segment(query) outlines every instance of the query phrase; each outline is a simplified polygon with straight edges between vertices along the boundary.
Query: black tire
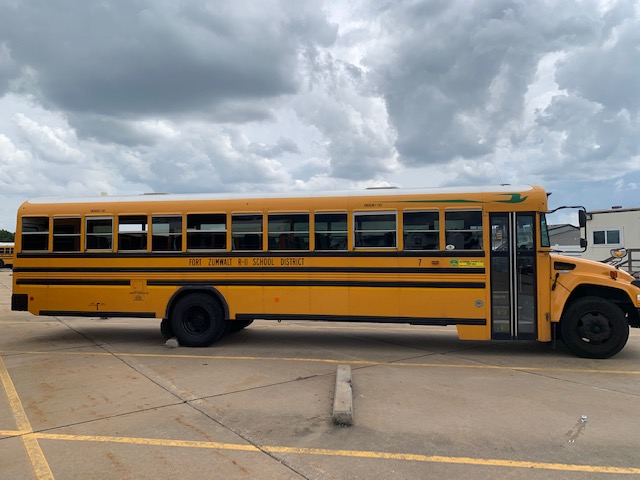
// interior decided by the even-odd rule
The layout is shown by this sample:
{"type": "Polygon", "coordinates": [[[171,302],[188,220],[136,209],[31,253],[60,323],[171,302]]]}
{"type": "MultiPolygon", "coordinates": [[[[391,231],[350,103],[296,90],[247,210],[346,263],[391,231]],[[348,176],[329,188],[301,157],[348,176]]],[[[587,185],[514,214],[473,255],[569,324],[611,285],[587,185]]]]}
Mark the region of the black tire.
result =
{"type": "Polygon", "coordinates": [[[229,322],[229,331],[230,333],[237,332],[245,328],[250,325],[254,321],[252,320],[235,320],[229,322]]]}
{"type": "Polygon", "coordinates": [[[160,328],[161,334],[164,339],[167,340],[174,337],[175,336],[169,319],[162,319],[161,321],[160,328]]]}
{"type": "Polygon", "coordinates": [[[173,309],[171,317],[171,329],[181,345],[192,347],[203,347],[208,346],[221,339],[228,331],[228,323],[225,319],[222,307],[213,297],[203,293],[193,293],[182,298],[178,301],[173,309]]]}
{"type": "Polygon", "coordinates": [[[598,297],[584,297],[576,301],[568,307],[561,319],[561,332],[563,341],[571,352],[580,357],[601,359],[608,358],[618,353],[626,344],[629,334],[629,328],[628,321],[623,311],[613,303],[598,297]]]}

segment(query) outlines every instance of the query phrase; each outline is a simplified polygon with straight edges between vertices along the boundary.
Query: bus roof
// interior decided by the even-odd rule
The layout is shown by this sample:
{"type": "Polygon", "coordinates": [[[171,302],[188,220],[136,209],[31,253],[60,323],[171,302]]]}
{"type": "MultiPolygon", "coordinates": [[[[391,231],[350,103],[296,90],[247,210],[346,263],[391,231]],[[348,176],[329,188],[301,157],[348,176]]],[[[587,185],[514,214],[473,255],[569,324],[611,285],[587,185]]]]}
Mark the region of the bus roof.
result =
{"type": "Polygon", "coordinates": [[[501,194],[524,193],[542,189],[532,185],[500,185],[498,186],[468,187],[422,188],[401,189],[393,188],[376,188],[363,190],[343,191],[301,191],[258,193],[211,193],[181,194],[159,193],[118,196],[111,196],[107,195],[86,197],[40,197],[29,200],[25,203],[36,205],[41,204],[108,203],[187,201],[221,200],[256,199],[284,199],[328,197],[388,197],[412,195],[449,195],[494,193],[501,194]]]}

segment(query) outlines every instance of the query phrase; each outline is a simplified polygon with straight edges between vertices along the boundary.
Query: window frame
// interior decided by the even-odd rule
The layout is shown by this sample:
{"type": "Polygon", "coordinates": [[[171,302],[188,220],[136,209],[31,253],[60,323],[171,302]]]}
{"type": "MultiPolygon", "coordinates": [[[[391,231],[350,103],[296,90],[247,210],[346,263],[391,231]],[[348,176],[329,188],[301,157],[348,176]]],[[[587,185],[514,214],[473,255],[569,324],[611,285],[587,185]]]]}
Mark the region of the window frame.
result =
{"type": "Polygon", "coordinates": [[[265,215],[261,212],[232,212],[230,221],[231,223],[231,249],[234,251],[246,251],[255,252],[264,250],[265,215]],[[261,219],[258,223],[260,228],[259,230],[242,230],[238,231],[234,230],[234,220],[245,218],[253,217],[261,219]],[[246,246],[240,242],[241,239],[246,242],[247,236],[256,236],[258,241],[258,246],[254,248],[254,244],[246,246]]]}
{"type": "Polygon", "coordinates": [[[227,251],[228,216],[226,212],[191,212],[186,215],[186,228],[187,242],[186,247],[188,252],[195,251],[227,251]],[[224,221],[207,223],[201,222],[195,222],[196,219],[192,217],[201,217],[202,220],[206,217],[218,217],[224,221]],[[191,243],[198,237],[211,240],[209,245],[203,246],[195,246],[191,243]],[[220,226],[223,228],[210,228],[202,229],[202,225],[213,226],[220,226]],[[222,245],[218,247],[219,238],[222,238],[222,245]],[[198,228],[189,226],[198,224],[198,228]],[[194,223],[190,223],[190,219],[194,219],[194,223]]]}
{"type": "Polygon", "coordinates": [[[591,230],[592,245],[597,248],[603,247],[604,248],[610,248],[616,246],[623,246],[624,244],[623,227],[602,227],[602,228],[591,230]],[[618,242],[609,242],[609,232],[614,232],[618,233],[618,242]],[[596,243],[596,237],[595,239],[597,233],[604,233],[604,243],[596,243]]]}
{"type": "MultiPolygon", "coordinates": [[[[439,251],[440,249],[442,224],[441,211],[439,210],[421,210],[404,210],[402,213],[402,217],[403,221],[402,226],[403,250],[415,252],[424,251],[439,251]],[[435,214],[437,218],[434,223],[437,227],[433,229],[407,229],[407,216],[414,214],[435,214]],[[410,248],[408,238],[410,234],[418,234],[425,235],[425,238],[428,238],[429,234],[435,234],[437,241],[432,248],[410,248]]],[[[430,244],[426,243],[425,246],[430,244]]]]}
{"type": "Polygon", "coordinates": [[[450,209],[444,211],[444,230],[445,250],[452,251],[484,251],[484,235],[485,225],[484,212],[480,209],[450,209]],[[466,220],[462,220],[465,222],[464,228],[450,228],[447,221],[460,221],[460,219],[448,219],[447,216],[451,214],[465,214],[478,214],[480,221],[479,228],[465,228],[468,226],[466,220]],[[461,249],[455,245],[460,242],[454,242],[449,235],[450,233],[457,234],[458,238],[456,240],[460,240],[460,234],[462,234],[463,245],[461,249]],[[479,248],[467,247],[467,244],[473,241],[479,243],[479,248]],[[470,240],[466,240],[467,235],[471,233],[470,240]]]}
{"type": "Polygon", "coordinates": [[[84,251],[100,251],[105,252],[114,250],[114,216],[97,215],[95,216],[86,216],[84,220],[85,231],[84,232],[85,246],[84,251]],[[89,222],[95,220],[106,220],[110,221],[110,226],[111,228],[109,232],[89,232],[89,222]],[[110,239],[109,247],[104,248],[89,247],[89,243],[94,243],[89,241],[89,238],[96,238],[103,237],[110,239]]]}
{"type": "Polygon", "coordinates": [[[34,252],[46,252],[50,251],[50,241],[51,223],[52,225],[51,217],[39,215],[37,216],[26,216],[22,217],[21,228],[21,251],[34,252]],[[46,220],[46,230],[40,231],[27,231],[26,233],[24,228],[26,219],[36,220],[34,219],[46,220]],[[25,241],[25,234],[27,238],[31,237],[36,238],[36,236],[46,238],[46,244],[45,248],[25,248],[25,243],[30,243],[25,241]]]}
{"type": "Polygon", "coordinates": [[[310,247],[311,216],[309,212],[269,212],[267,215],[267,228],[268,250],[273,251],[309,251],[310,247]],[[290,230],[272,230],[271,226],[273,221],[277,225],[285,225],[288,218],[290,230]],[[296,225],[305,225],[306,222],[306,230],[295,230],[296,225]],[[306,218],[306,221],[296,221],[293,217],[301,217],[306,218]]]}
{"type": "MultiPolygon", "coordinates": [[[[357,249],[371,250],[375,249],[394,250],[398,250],[398,211],[394,210],[375,211],[369,210],[363,210],[361,211],[354,211],[352,215],[353,229],[352,235],[354,250],[357,249]],[[393,216],[394,230],[389,230],[388,228],[366,229],[358,229],[358,218],[367,216],[374,217],[393,216]],[[366,233],[383,234],[382,238],[385,243],[387,238],[391,238],[393,245],[365,245],[363,240],[366,233]],[[393,235],[387,235],[391,233],[393,235]]],[[[371,238],[375,238],[374,234],[371,238]]]]}
{"type": "Polygon", "coordinates": [[[117,230],[118,228],[117,247],[117,252],[147,252],[149,249],[149,242],[148,238],[149,232],[149,217],[145,214],[122,214],[117,217],[118,221],[117,230]],[[140,248],[122,248],[123,240],[125,235],[129,235],[134,238],[138,237],[143,239],[140,244],[140,248]],[[140,225],[143,229],[124,230],[120,229],[124,225],[140,225]],[[123,223],[121,219],[134,220],[141,220],[134,223],[123,223]]]}
{"type": "Polygon", "coordinates": [[[52,252],[59,252],[67,253],[72,252],[81,252],[82,246],[82,216],[54,216],[52,220],[52,252]],[[61,220],[74,220],[78,230],[71,233],[56,233],[56,223],[61,220]],[[72,249],[56,248],[57,240],[61,240],[63,239],[71,239],[74,244],[74,248],[72,249]]]}
{"type": "Polygon", "coordinates": [[[152,253],[161,253],[182,252],[184,244],[183,239],[184,219],[182,214],[170,213],[158,213],[151,215],[151,243],[150,248],[152,253]],[[172,223],[156,223],[155,219],[179,219],[179,223],[180,225],[178,230],[171,230],[172,223]],[[156,248],[156,237],[165,237],[166,235],[167,239],[166,242],[167,248],[156,248]],[[155,231],[156,225],[169,225],[169,231],[155,231]],[[174,248],[168,248],[171,244],[174,248]],[[170,241],[173,236],[174,241],[170,241]]]}
{"type": "Polygon", "coordinates": [[[314,251],[330,252],[333,251],[347,251],[349,247],[349,215],[347,211],[315,211],[313,214],[314,249],[314,251]],[[330,216],[343,216],[344,218],[345,230],[318,230],[318,223],[318,217],[323,215],[330,216]],[[324,235],[328,245],[328,248],[319,248],[319,235],[324,235]],[[331,248],[331,241],[336,238],[338,238],[338,242],[333,244],[339,248],[331,248]],[[344,238],[344,244],[340,239],[344,238]]]}

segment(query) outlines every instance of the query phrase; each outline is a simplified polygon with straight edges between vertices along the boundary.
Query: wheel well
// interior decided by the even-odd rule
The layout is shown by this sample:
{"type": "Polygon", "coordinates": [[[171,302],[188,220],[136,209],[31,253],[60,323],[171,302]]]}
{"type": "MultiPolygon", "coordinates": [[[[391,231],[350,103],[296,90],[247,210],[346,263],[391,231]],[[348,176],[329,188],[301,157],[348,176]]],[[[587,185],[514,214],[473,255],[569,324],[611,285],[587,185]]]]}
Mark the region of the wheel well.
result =
{"type": "Polygon", "coordinates": [[[584,284],[577,287],[570,295],[563,309],[563,314],[577,300],[584,297],[597,297],[602,298],[615,304],[628,315],[629,325],[640,327],[640,321],[637,310],[625,292],[619,289],[588,284],[584,284]]]}
{"type": "Polygon", "coordinates": [[[184,286],[175,292],[170,299],[166,307],[165,318],[171,318],[172,311],[178,301],[186,296],[196,293],[203,293],[214,299],[223,309],[225,321],[229,318],[229,311],[227,303],[221,293],[216,289],[212,287],[192,286],[184,286]]]}

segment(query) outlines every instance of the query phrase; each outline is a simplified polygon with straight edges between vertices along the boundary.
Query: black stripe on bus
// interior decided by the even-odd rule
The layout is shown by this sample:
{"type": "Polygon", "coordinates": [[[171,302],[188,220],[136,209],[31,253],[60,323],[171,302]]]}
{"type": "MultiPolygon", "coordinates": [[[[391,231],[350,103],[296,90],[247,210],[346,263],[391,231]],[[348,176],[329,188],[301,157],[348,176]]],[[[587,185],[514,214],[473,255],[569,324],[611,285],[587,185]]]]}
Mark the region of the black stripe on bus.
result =
{"type": "Polygon", "coordinates": [[[128,312],[94,311],[89,312],[85,311],[77,311],[55,310],[40,310],[37,315],[48,316],[63,316],[86,317],[111,317],[126,318],[130,317],[137,318],[158,318],[154,312],[128,312]]]}
{"type": "Polygon", "coordinates": [[[472,274],[482,275],[486,273],[484,268],[469,268],[465,267],[457,268],[385,267],[303,267],[284,265],[276,267],[227,267],[223,266],[215,267],[81,267],[24,267],[14,268],[14,272],[19,273],[92,273],[96,274],[107,273],[211,273],[284,273],[288,274],[295,273],[342,273],[351,274],[355,273],[378,274],[445,274],[449,275],[472,274]]]}
{"type": "MultiPolygon", "coordinates": [[[[209,279],[205,280],[147,280],[147,286],[245,286],[275,287],[356,287],[391,288],[433,288],[444,289],[448,288],[469,289],[482,289],[486,286],[484,282],[433,282],[411,281],[360,281],[346,280],[342,281],[322,280],[271,280],[255,279],[251,280],[243,279],[232,280],[228,279],[209,279]]],[[[61,285],[68,286],[72,285],[79,286],[130,286],[130,281],[105,280],[37,279],[32,279],[18,279],[15,284],[22,285],[45,285],[56,286],[61,285]]]]}
{"type": "Polygon", "coordinates": [[[397,317],[375,316],[351,316],[288,314],[284,315],[272,314],[248,314],[236,314],[236,320],[260,320],[321,321],[344,322],[361,322],[384,323],[412,324],[417,325],[437,325],[441,326],[452,325],[486,325],[486,319],[482,318],[467,318],[413,317],[397,317]]]}
{"type": "Polygon", "coordinates": [[[214,279],[197,281],[189,280],[180,281],[172,280],[148,280],[147,286],[257,286],[276,287],[281,286],[324,287],[363,287],[386,288],[441,288],[480,289],[485,288],[485,283],[481,282],[433,282],[411,281],[362,281],[346,280],[342,281],[326,280],[261,280],[263,279],[249,280],[244,279],[236,280],[230,280],[226,279],[218,281],[214,279]]]}
{"type": "Polygon", "coordinates": [[[131,283],[129,280],[102,280],[80,279],[31,279],[17,279],[15,284],[22,285],[63,285],[86,286],[125,286],[129,287],[131,283]]]}
{"type": "MultiPolygon", "coordinates": [[[[417,317],[395,317],[373,316],[353,316],[286,314],[282,315],[272,314],[236,314],[236,320],[256,320],[313,321],[354,322],[387,323],[400,324],[448,326],[449,325],[467,325],[482,326],[486,325],[486,318],[461,318],[417,317]]],[[[136,312],[90,311],[42,310],[37,314],[44,316],[102,317],[123,318],[157,318],[154,312],[136,312]]]]}

